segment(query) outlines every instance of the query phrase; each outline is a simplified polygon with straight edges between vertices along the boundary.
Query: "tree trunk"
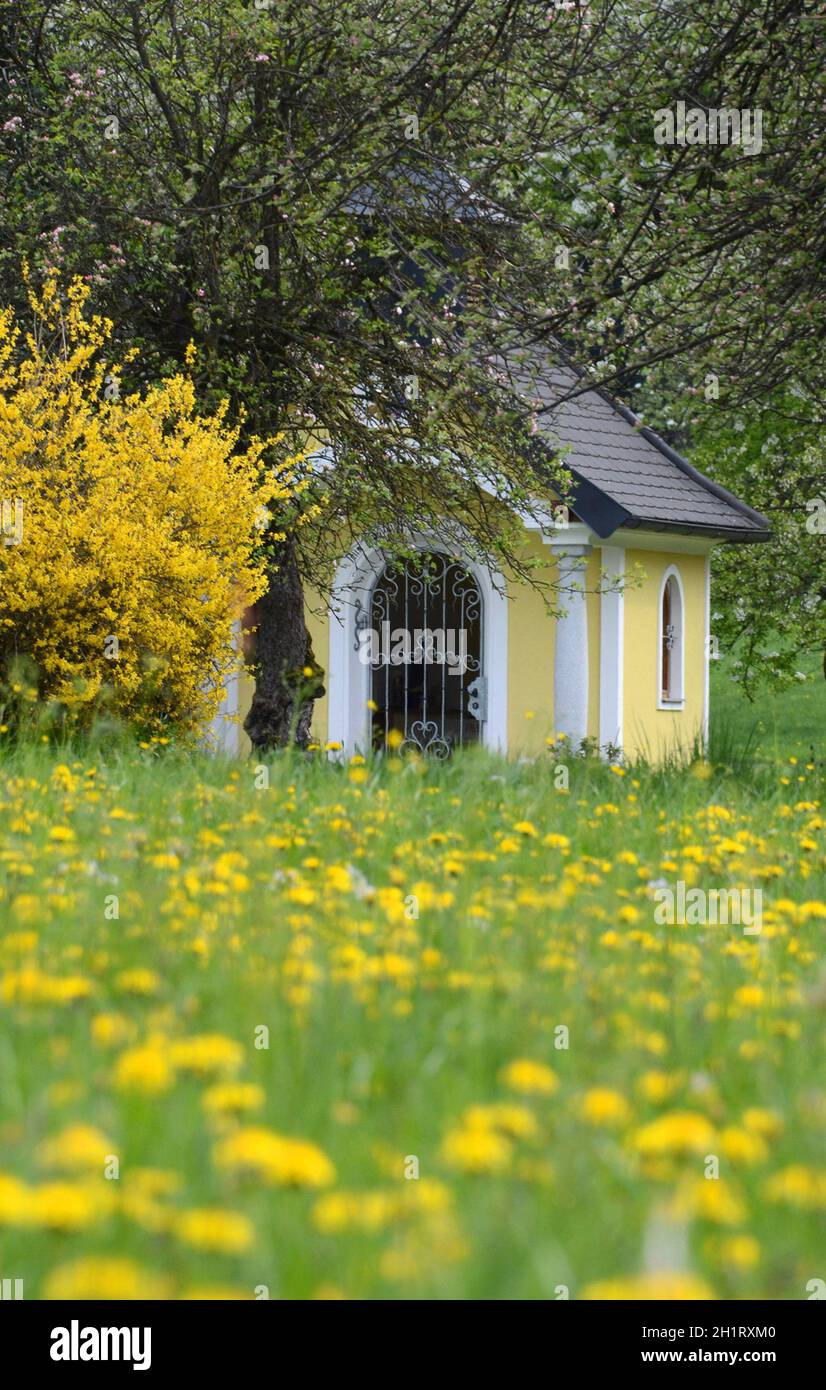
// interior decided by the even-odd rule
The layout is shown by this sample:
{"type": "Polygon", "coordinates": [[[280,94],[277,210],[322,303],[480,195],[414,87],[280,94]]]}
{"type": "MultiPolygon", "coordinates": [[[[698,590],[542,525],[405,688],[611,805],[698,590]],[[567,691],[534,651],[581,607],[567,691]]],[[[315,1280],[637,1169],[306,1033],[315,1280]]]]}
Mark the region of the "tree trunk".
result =
{"type": "Polygon", "coordinates": [[[268,590],[255,606],[258,625],[256,647],[256,690],[244,726],[254,748],[263,750],[286,746],[292,738],[299,747],[307,748],[314,700],[324,693],[321,668],[316,664],[305,621],[303,591],[292,538],[288,539],[277,548],[271,569],[268,590]],[[304,675],[307,668],[312,668],[312,676],[304,675]]]}

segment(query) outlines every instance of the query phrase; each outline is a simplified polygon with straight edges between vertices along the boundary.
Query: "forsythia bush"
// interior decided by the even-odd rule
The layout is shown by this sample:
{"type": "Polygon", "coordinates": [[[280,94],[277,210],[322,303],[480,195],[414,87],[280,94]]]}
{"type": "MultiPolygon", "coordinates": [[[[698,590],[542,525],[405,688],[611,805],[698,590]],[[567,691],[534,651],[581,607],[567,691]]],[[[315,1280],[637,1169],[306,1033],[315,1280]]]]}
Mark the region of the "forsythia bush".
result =
{"type": "Polygon", "coordinates": [[[39,293],[29,290],[35,325],[24,339],[11,311],[0,312],[0,497],[4,506],[0,552],[0,681],[5,689],[58,708],[84,726],[102,706],[143,731],[193,731],[214,713],[234,658],[231,646],[232,619],[266,587],[257,534],[271,506],[297,493],[293,459],[265,469],[261,459],[274,440],[254,439],[245,452],[238,452],[239,429],[226,423],[226,404],[211,416],[198,415],[190,376],[179,374],[142,393],[119,398],[119,368],[100,357],[113,329],[110,321],[85,313],[86,287],[77,279],[63,292],[54,274],[39,293]],[[29,680],[15,676],[22,664],[32,671],[29,680]]]}

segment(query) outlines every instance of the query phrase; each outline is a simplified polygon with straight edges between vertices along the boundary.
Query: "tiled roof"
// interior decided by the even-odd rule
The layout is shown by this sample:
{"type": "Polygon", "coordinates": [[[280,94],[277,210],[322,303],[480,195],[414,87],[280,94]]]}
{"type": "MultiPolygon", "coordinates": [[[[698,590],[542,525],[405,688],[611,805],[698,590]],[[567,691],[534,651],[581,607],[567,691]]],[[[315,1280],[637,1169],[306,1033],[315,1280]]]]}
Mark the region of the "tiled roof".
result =
{"type": "Polygon", "coordinates": [[[605,536],[619,525],[718,536],[733,540],[751,541],[768,539],[770,522],[719,485],[702,475],[647,427],[641,426],[631,411],[599,389],[582,389],[586,379],[571,366],[555,364],[538,371],[535,364],[510,358],[509,371],[522,396],[529,398],[536,413],[539,438],[553,445],[554,453],[565,448],[561,461],[580,485],[573,495],[573,506],[586,522],[592,520],[586,513],[601,496],[615,505],[608,508],[604,525],[593,528],[605,536]],[[570,391],[579,389],[583,393],[570,397],[570,391]]]}

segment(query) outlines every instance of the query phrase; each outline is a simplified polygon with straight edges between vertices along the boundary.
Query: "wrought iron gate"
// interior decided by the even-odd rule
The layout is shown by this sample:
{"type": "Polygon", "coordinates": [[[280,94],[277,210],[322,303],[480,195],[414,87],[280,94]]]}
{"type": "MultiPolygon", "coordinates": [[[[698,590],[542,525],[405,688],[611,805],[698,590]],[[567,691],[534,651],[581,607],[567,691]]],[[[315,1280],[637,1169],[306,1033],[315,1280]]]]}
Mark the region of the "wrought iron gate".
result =
{"type": "Polygon", "coordinates": [[[369,614],[363,610],[356,614],[356,645],[361,647],[364,628],[371,629],[372,656],[371,663],[372,728],[374,746],[399,745],[401,752],[412,749],[439,758],[447,758],[454,747],[479,741],[486,716],[486,681],[481,667],[483,600],[476,580],[461,563],[440,552],[427,552],[386,566],[373,591],[369,614]]]}

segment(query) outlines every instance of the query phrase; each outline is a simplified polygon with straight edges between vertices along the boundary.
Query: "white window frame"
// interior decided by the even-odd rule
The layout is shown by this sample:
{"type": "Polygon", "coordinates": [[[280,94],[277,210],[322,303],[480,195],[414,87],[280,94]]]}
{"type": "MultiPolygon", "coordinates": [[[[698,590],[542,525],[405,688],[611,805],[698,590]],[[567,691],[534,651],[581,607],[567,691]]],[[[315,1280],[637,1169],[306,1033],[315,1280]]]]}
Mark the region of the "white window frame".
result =
{"type": "Polygon", "coordinates": [[[665,569],[660,583],[657,612],[657,710],[676,711],[684,709],[685,705],[685,596],[682,578],[678,568],[672,564],[665,569]],[[671,673],[673,690],[676,673],[678,694],[668,699],[663,698],[662,662],[663,642],[663,600],[666,586],[670,579],[674,579],[679,603],[679,610],[676,623],[673,611],[671,620],[675,627],[675,644],[672,652],[671,673]]]}

